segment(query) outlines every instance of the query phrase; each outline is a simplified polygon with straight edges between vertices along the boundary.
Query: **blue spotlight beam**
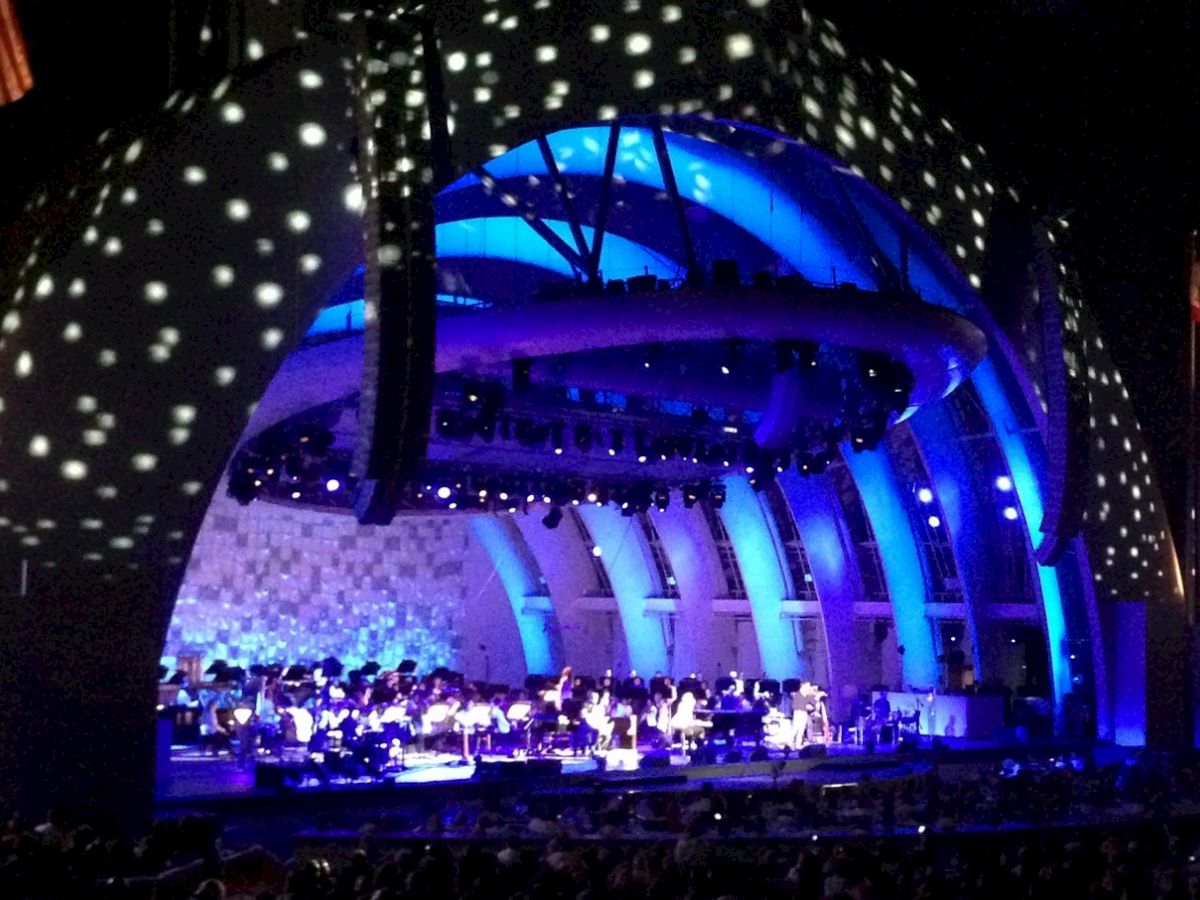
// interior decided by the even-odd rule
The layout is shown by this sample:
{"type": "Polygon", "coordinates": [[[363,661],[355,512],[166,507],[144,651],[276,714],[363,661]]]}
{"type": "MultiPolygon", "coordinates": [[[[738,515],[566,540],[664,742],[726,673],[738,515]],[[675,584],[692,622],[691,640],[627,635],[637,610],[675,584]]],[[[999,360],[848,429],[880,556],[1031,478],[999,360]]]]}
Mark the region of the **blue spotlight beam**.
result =
{"type": "Polygon", "coordinates": [[[615,505],[601,507],[587,503],[578,509],[601,553],[600,558],[609,579],[625,633],[631,666],[640,673],[649,674],[668,671],[668,657],[662,628],[657,616],[648,612],[646,600],[657,593],[657,576],[649,557],[649,551],[639,525],[633,517],[623,517],[615,505]]]}
{"type": "Polygon", "coordinates": [[[471,533],[489,555],[510,602],[520,636],[527,674],[550,674],[562,668],[561,650],[553,645],[550,636],[558,630],[547,627],[546,612],[531,609],[526,599],[540,595],[540,589],[521,535],[511,520],[503,520],[497,516],[474,516],[470,522],[471,533]]]}
{"type": "Polygon", "coordinates": [[[892,466],[885,452],[878,450],[855,453],[847,446],[844,451],[845,460],[858,486],[863,505],[875,536],[884,576],[892,606],[898,642],[903,647],[902,672],[905,683],[922,688],[936,686],[939,679],[932,634],[924,607],[927,592],[919,550],[892,466]]]}
{"type": "Polygon", "coordinates": [[[781,564],[779,539],[770,517],[746,478],[736,475],[725,479],[726,499],[721,511],[721,517],[728,533],[745,585],[757,638],[763,670],[770,678],[788,678],[797,674],[799,663],[791,629],[782,614],[782,602],[791,592],[786,568],[781,564]]]}
{"type": "Polygon", "coordinates": [[[834,718],[849,712],[843,705],[846,690],[865,687],[856,680],[864,656],[856,643],[854,604],[864,599],[861,577],[851,546],[851,540],[843,509],[829,478],[824,475],[800,476],[793,468],[779,475],[779,483],[789,506],[807,556],[818,599],[829,664],[828,675],[830,710],[834,718]]]}

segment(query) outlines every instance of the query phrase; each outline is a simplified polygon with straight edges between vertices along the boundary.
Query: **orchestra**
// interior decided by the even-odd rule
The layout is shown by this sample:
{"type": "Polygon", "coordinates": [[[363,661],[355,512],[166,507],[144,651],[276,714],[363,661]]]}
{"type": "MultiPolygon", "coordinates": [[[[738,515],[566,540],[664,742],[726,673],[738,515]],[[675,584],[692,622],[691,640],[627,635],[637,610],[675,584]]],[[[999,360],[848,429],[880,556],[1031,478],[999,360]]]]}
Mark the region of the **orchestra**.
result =
{"type": "MultiPolygon", "coordinates": [[[[386,672],[373,663],[342,678],[341,665],[331,659],[312,669],[255,666],[243,680],[236,702],[251,719],[249,731],[263,752],[359,760],[374,774],[404,766],[409,751],[453,752],[464,765],[488,752],[520,757],[558,754],[601,756],[615,750],[635,751],[640,747],[691,753],[711,742],[730,744],[746,741],[787,753],[832,740],[825,692],[811,682],[750,681],[735,672],[711,685],[693,675],[678,682],[658,672],[648,683],[634,671],[619,681],[610,670],[598,678],[576,674],[570,666],[551,678],[532,676],[519,688],[470,682],[444,667],[420,677],[412,660],[386,672]]],[[[205,703],[205,733],[218,729],[211,699],[205,703]]]]}

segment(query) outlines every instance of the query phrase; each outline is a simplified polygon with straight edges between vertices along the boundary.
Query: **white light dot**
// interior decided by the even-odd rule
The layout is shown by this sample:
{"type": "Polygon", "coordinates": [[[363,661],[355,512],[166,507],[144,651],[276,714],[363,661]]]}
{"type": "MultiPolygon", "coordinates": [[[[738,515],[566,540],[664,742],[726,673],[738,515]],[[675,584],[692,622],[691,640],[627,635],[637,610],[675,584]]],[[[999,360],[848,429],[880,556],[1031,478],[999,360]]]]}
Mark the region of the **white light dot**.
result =
{"type": "Polygon", "coordinates": [[[114,549],[130,549],[134,546],[134,542],[132,538],[127,536],[119,536],[111,539],[109,545],[114,549]]]}
{"type": "Polygon", "coordinates": [[[324,144],[326,140],[326,132],[322,126],[314,122],[310,122],[302,125],[299,130],[299,137],[300,141],[304,146],[311,147],[318,147],[324,144]]]}
{"type": "Polygon", "coordinates": [[[165,301],[168,295],[168,289],[166,284],[160,281],[153,281],[147,283],[144,288],[144,295],[147,302],[154,304],[160,304],[165,301]]]}
{"type": "Polygon", "coordinates": [[[76,278],[71,281],[68,290],[68,294],[72,297],[82,297],[86,292],[86,282],[81,278],[76,278]]]}
{"type": "Polygon", "coordinates": [[[641,69],[633,72],[633,84],[636,89],[647,89],[653,86],[655,79],[654,71],[647,69],[641,69]]]}
{"type": "Polygon", "coordinates": [[[212,269],[212,282],[218,287],[226,287],[232,284],[235,278],[235,273],[233,268],[228,265],[221,264],[216,266],[212,269]]]}
{"type": "Polygon", "coordinates": [[[97,361],[100,366],[107,368],[116,364],[117,360],[117,355],[115,351],[111,349],[105,348],[100,351],[97,356],[97,361]]]}
{"type": "Polygon", "coordinates": [[[726,36],[725,45],[725,51],[727,56],[732,60],[739,60],[752,56],[754,52],[754,42],[748,34],[742,33],[726,36]]]}
{"type": "Polygon", "coordinates": [[[62,338],[65,342],[72,343],[76,342],[82,337],[83,331],[79,322],[70,322],[64,328],[62,334],[62,338]]]}
{"type": "Polygon", "coordinates": [[[146,472],[151,471],[156,467],[158,460],[154,454],[146,453],[140,453],[134,455],[131,459],[131,464],[135,471],[146,472]]]}
{"type": "Polygon", "coordinates": [[[47,274],[42,274],[39,278],[36,284],[34,292],[35,296],[39,298],[43,298],[47,297],[53,292],[54,284],[52,277],[47,274]]]}
{"type": "Polygon", "coordinates": [[[229,385],[236,379],[236,369],[231,366],[219,366],[214,371],[214,380],[218,386],[224,387],[229,385]]]}
{"type": "Polygon", "coordinates": [[[451,72],[461,72],[466,68],[467,62],[467,55],[460,51],[455,51],[447,55],[446,62],[447,69],[451,72]]]}
{"type": "Polygon", "coordinates": [[[246,43],[246,55],[249,60],[254,61],[261,59],[265,53],[265,48],[261,41],[256,38],[250,38],[246,43]]]}
{"type": "Polygon", "coordinates": [[[88,446],[101,446],[105,444],[107,440],[107,435],[103,430],[97,429],[88,429],[83,432],[82,436],[84,444],[88,446]]]}
{"type": "Polygon", "coordinates": [[[49,454],[51,447],[49,439],[43,435],[34,435],[31,439],[28,446],[28,452],[30,456],[37,457],[44,457],[49,454]]]}
{"type": "Polygon", "coordinates": [[[308,213],[302,210],[296,210],[288,213],[286,218],[287,226],[290,230],[296,233],[303,233],[309,229],[311,222],[311,218],[308,213]]]}
{"type": "Polygon", "coordinates": [[[119,238],[115,236],[110,236],[104,243],[102,249],[105,255],[112,256],[118,255],[123,250],[123,245],[119,238]]]}
{"type": "Polygon", "coordinates": [[[320,257],[315,254],[304,254],[299,261],[300,270],[306,274],[311,274],[315,272],[320,268],[321,262],[320,257]]]}
{"type": "Polygon", "coordinates": [[[299,74],[299,82],[302,87],[308,90],[313,90],[318,89],[323,86],[324,81],[322,76],[316,71],[309,69],[304,69],[299,74]]]}
{"type": "Polygon", "coordinates": [[[927,520],[928,525],[932,528],[939,528],[941,525],[941,521],[939,517],[935,515],[930,515],[927,520]]]}
{"type": "Polygon", "coordinates": [[[361,214],[365,208],[362,187],[359,183],[354,183],[347,186],[343,193],[343,202],[346,209],[354,213],[361,214]]]}
{"type": "Polygon", "coordinates": [[[651,38],[647,34],[638,32],[628,35],[625,40],[625,50],[627,54],[632,56],[643,55],[649,52],[652,46],[651,38]]]}
{"type": "Polygon", "coordinates": [[[15,363],[14,370],[17,377],[23,378],[27,377],[32,373],[33,367],[33,359],[31,355],[28,351],[22,351],[18,356],[15,363]]]}
{"type": "Polygon", "coordinates": [[[131,164],[137,160],[141,153],[143,145],[140,139],[130,144],[124,155],[124,160],[126,164],[131,164]]]}
{"type": "Polygon", "coordinates": [[[183,483],[180,487],[181,491],[187,495],[193,496],[199,493],[202,488],[202,484],[197,481],[189,481],[183,483]]]}
{"type": "Polygon", "coordinates": [[[118,491],[116,487],[112,485],[102,485],[96,489],[96,495],[102,499],[115,499],[118,495],[118,491]]]}
{"type": "Polygon", "coordinates": [[[206,173],[204,169],[199,166],[193,165],[185,168],[183,172],[183,179],[185,183],[192,185],[197,185],[203,183],[206,179],[206,173]]]}
{"type": "Polygon", "coordinates": [[[158,236],[164,233],[165,229],[164,223],[155,217],[147,221],[146,233],[151,236],[158,236]]]}
{"type": "Polygon", "coordinates": [[[20,326],[21,322],[19,313],[15,310],[10,310],[0,322],[0,330],[7,334],[14,333],[20,326]]]}
{"type": "Polygon", "coordinates": [[[273,152],[268,154],[267,161],[268,167],[271,171],[278,172],[285,172],[289,167],[289,161],[287,156],[281,152],[273,152]]]}
{"type": "Polygon", "coordinates": [[[80,460],[70,459],[63,462],[60,470],[63,478],[69,480],[81,480],[87,477],[88,469],[87,464],[80,460]]]}
{"type": "Polygon", "coordinates": [[[179,446],[187,442],[190,437],[190,430],[186,428],[177,427],[169,430],[168,435],[170,442],[175,446],[179,446]]]}
{"type": "Polygon", "coordinates": [[[196,417],[197,410],[195,406],[184,404],[176,405],[172,410],[172,418],[174,422],[180,425],[189,425],[193,423],[196,417]]]}
{"type": "Polygon", "coordinates": [[[221,112],[221,116],[224,122],[231,124],[235,124],[244,121],[245,115],[244,109],[238,104],[233,102],[228,102],[222,106],[221,112]]]}
{"type": "Polygon", "coordinates": [[[274,350],[281,344],[284,338],[284,332],[278,328],[269,328],[262,331],[260,338],[260,343],[264,350],[274,350]]]}
{"type": "Polygon", "coordinates": [[[594,546],[591,551],[593,557],[598,558],[602,557],[602,548],[599,546],[594,546]]]}
{"type": "Polygon", "coordinates": [[[611,30],[608,25],[602,23],[592,25],[589,30],[589,37],[592,42],[597,43],[602,43],[608,41],[611,36],[611,30]]]}
{"type": "Polygon", "coordinates": [[[543,45],[535,49],[535,57],[536,61],[543,64],[552,62],[557,59],[558,53],[557,47],[550,45],[543,45]]]}
{"type": "Polygon", "coordinates": [[[239,198],[230,199],[226,204],[226,215],[230,220],[238,222],[244,221],[249,218],[251,211],[249,203],[245,199],[239,198]]]}
{"type": "Polygon", "coordinates": [[[283,298],[284,294],[283,288],[278,284],[271,282],[265,282],[258,285],[255,289],[255,298],[258,305],[263,308],[273,308],[279,305],[283,298]]]}

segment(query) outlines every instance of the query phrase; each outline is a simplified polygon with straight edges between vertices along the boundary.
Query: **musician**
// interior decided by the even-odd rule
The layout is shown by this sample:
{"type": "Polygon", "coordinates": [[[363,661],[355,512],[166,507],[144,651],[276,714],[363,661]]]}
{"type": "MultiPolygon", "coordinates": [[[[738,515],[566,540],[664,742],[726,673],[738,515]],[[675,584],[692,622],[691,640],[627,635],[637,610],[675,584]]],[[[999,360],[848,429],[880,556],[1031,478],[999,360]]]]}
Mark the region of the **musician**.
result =
{"type": "Polygon", "coordinates": [[[697,739],[703,737],[707,730],[712,727],[712,722],[697,718],[697,712],[695,695],[689,691],[682,694],[678,702],[677,708],[670,720],[670,730],[672,735],[679,734],[681,743],[694,747],[697,739]]]}
{"type": "Polygon", "coordinates": [[[606,749],[611,741],[614,725],[608,714],[608,699],[593,691],[589,693],[581,711],[580,717],[572,737],[572,749],[576,754],[589,750],[594,752],[606,749]]]}
{"type": "Polygon", "coordinates": [[[214,755],[218,755],[224,750],[231,750],[232,730],[221,725],[217,716],[217,700],[211,698],[204,707],[200,717],[200,733],[202,743],[207,747],[211,747],[214,755]]]}

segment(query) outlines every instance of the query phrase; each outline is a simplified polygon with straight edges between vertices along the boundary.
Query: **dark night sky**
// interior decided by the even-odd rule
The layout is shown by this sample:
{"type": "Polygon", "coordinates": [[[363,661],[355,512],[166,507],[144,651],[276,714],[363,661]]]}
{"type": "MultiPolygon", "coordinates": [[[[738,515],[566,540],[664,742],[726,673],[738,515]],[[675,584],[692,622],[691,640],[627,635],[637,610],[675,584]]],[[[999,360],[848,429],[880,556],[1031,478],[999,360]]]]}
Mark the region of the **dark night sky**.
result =
{"type": "MultiPolygon", "coordinates": [[[[1086,297],[1130,386],[1174,515],[1180,505],[1184,470],[1184,395],[1186,360],[1185,246],[1188,230],[1200,224],[1197,184],[1200,137],[1194,13],[1184,0],[1090,5],[1077,0],[812,0],[810,6],[840,24],[851,47],[885,54],[916,75],[928,105],[938,107],[988,149],[1008,180],[1028,179],[1026,197],[1042,198],[1054,212],[1070,212],[1086,297]]],[[[30,184],[51,174],[111,120],[159,97],[166,68],[164,24],[163,0],[112,0],[82,4],[69,0],[16,0],[38,86],[30,97],[0,112],[0,172],[20,173],[0,180],[0,222],[9,221],[30,184]]]]}

